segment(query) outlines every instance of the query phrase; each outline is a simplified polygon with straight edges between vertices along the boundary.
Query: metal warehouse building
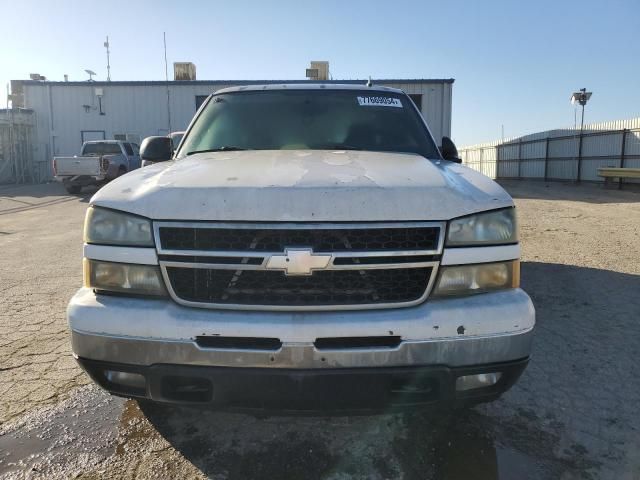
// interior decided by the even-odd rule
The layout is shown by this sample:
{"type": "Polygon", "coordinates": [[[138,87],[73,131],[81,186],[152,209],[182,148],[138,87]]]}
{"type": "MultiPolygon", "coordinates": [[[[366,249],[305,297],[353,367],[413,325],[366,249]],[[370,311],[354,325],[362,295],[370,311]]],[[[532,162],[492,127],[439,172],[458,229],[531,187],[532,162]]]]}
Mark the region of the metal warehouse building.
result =
{"type": "MultiPolygon", "coordinates": [[[[598,169],[607,167],[622,168],[640,168],[640,118],[588,124],[581,131],[579,127],[543,131],[529,135],[459,148],[460,154],[464,164],[481,172],[490,177],[500,179],[531,179],[568,181],[604,181],[598,174],[598,169]]],[[[625,180],[636,184],[636,180],[625,180]]]]}
{"type": "MultiPolygon", "coordinates": [[[[51,158],[56,155],[78,155],[82,141],[100,139],[123,139],[138,143],[146,136],[167,134],[170,130],[176,131],[185,129],[199,106],[211,93],[227,87],[257,84],[297,83],[331,83],[366,84],[366,80],[293,81],[285,80],[231,80],[209,81],[204,80],[170,81],[57,82],[33,80],[12,80],[11,85],[11,95],[13,110],[20,109],[31,116],[32,130],[28,147],[33,170],[32,181],[42,181],[51,177],[51,158]]],[[[452,91],[453,79],[392,79],[388,80],[373,80],[374,84],[401,89],[411,96],[427,121],[438,143],[443,135],[450,136],[451,128],[452,91]]],[[[16,181],[8,176],[13,169],[8,163],[10,159],[6,156],[0,159],[0,182],[16,181]]]]}

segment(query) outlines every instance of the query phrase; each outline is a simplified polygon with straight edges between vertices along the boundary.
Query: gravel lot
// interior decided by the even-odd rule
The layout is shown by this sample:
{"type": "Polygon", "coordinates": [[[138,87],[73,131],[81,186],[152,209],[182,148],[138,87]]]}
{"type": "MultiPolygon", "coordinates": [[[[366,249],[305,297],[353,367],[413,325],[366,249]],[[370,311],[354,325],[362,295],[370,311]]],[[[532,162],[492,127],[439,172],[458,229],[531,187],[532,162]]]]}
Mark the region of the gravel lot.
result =
{"type": "Polygon", "coordinates": [[[198,410],[162,408],[111,397],[93,386],[71,358],[65,316],[66,303],[81,282],[81,225],[89,197],[69,197],[58,184],[0,188],[0,478],[212,478],[216,479],[279,478],[382,478],[576,479],[581,478],[640,479],[640,377],[635,370],[640,347],[640,192],[607,190],[599,186],[533,182],[504,183],[518,204],[523,248],[522,282],[537,306],[538,324],[532,361],[518,384],[500,400],[455,416],[431,414],[325,418],[255,417],[198,410]]]}

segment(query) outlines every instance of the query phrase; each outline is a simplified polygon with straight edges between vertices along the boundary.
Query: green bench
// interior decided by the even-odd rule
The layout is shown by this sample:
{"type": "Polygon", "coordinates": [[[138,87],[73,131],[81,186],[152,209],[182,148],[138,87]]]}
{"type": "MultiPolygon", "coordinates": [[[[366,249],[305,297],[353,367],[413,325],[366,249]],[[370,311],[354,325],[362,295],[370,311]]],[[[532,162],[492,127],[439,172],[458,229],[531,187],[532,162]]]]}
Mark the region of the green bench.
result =
{"type": "Polygon", "coordinates": [[[624,178],[631,178],[640,179],[640,168],[626,168],[608,167],[598,168],[598,176],[605,178],[605,185],[608,185],[611,180],[615,178],[619,180],[618,188],[622,188],[622,182],[624,178]]]}

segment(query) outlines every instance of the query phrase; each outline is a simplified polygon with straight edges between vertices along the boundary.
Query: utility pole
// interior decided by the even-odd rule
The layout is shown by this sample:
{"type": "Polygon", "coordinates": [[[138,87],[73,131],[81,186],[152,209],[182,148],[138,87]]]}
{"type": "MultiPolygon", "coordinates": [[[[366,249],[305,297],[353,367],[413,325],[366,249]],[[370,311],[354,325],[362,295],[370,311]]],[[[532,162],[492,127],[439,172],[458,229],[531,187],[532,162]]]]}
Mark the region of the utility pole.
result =
{"type": "Polygon", "coordinates": [[[104,47],[106,48],[107,62],[107,81],[109,82],[111,81],[110,74],[110,53],[109,46],[110,48],[109,39],[107,35],[105,43],[104,41],[104,47]]]}

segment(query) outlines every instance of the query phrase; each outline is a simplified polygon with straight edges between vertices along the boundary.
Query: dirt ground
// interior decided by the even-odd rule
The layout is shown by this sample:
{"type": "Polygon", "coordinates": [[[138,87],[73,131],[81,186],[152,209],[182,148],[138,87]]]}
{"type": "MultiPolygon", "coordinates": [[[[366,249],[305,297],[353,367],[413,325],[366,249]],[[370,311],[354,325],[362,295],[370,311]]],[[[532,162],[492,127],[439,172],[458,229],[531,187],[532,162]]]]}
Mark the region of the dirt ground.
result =
{"type": "Polygon", "coordinates": [[[0,478],[77,478],[350,479],[417,479],[442,478],[465,479],[640,479],[640,376],[636,373],[640,333],[640,191],[605,190],[601,186],[535,182],[507,182],[503,184],[517,201],[523,250],[522,283],[537,308],[537,330],[532,361],[517,385],[496,402],[453,416],[441,414],[394,414],[360,417],[262,417],[189,409],[160,407],[112,397],[93,386],[71,358],[65,315],[66,303],[81,283],[81,227],[89,196],[69,197],[58,184],[0,188],[0,478]]]}

